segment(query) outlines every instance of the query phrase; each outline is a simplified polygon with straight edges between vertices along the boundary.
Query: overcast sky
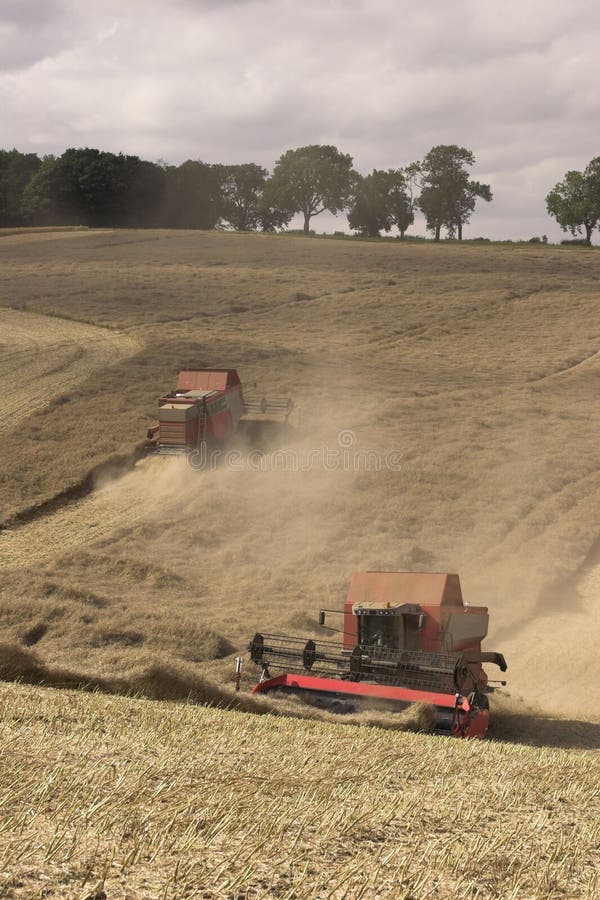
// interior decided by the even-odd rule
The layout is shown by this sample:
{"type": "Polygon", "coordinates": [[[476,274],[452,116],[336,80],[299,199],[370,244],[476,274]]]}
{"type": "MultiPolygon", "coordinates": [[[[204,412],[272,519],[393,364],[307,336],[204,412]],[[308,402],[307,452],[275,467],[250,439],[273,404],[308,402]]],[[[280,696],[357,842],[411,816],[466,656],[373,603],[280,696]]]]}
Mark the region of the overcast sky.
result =
{"type": "MultiPolygon", "coordinates": [[[[269,168],[286,149],[313,143],[332,143],[353,156],[358,171],[401,166],[422,157],[434,144],[449,143],[465,146],[476,154],[473,176],[492,185],[493,203],[480,203],[464,236],[525,238],[545,233],[553,240],[564,236],[545,212],[544,196],[569,168],[581,169],[600,152],[600,5],[592,0],[445,0],[301,0],[78,0],[0,0],[0,95],[3,147],[58,155],[67,147],[91,146],[177,163],[189,158],[213,162],[257,162],[269,168]]],[[[312,221],[318,231],[344,227],[344,221],[322,216],[312,221]]],[[[412,231],[425,233],[421,222],[412,231]]]]}

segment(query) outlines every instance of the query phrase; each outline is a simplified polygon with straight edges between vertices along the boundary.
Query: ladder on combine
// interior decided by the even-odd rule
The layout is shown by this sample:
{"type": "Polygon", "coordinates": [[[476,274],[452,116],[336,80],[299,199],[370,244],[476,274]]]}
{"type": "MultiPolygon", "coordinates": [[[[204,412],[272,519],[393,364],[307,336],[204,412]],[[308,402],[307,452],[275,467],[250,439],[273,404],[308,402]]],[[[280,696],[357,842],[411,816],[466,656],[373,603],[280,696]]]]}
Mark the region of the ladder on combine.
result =
{"type": "Polygon", "coordinates": [[[185,423],[174,423],[166,430],[163,425],[161,432],[156,429],[149,429],[148,436],[151,437],[151,431],[155,434],[160,434],[159,441],[156,450],[161,455],[181,455],[182,453],[200,449],[200,446],[206,441],[206,424],[207,418],[205,414],[198,417],[198,432],[193,444],[188,443],[186,439],[185,427],[185,423]]]}

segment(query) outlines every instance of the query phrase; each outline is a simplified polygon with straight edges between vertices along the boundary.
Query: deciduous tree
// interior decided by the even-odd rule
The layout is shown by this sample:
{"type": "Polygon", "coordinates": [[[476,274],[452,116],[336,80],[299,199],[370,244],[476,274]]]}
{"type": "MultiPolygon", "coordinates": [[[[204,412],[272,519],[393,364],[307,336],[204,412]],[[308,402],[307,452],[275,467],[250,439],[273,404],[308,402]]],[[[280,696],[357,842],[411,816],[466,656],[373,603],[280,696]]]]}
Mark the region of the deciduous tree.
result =
{"type": "Polygon", "coordinates": [[[586,244],[590,245],[593,232],[600,222],[600,156],[591,161],[583,172],[572,170],[567,172],[563,180],[556,185],[546,198],[547,212],[553,216],[564,231],[569,231],[574,235],[585,233],[586,244]]]}
{"type": "Polygon", "coordinates": [[[100,151],[93,148],[70,148],[59,157],[46,156],[39,169],[29,183],[23,195],[23,210],[35,224],[81,224],[97,226],[142,225],[160,225],[159,212],[164,192],[165,174],[161,167],[133,156],[100,151]]]}
{"type": "Polygon", "coordinates": [[[126,166],[126,157],[90,148],[76,149],[71,147],[58,158],[51,156],[45,158],[39,170],[30,182],[24,194],[24,208],[37,224],[62,224],[114,225],[122,215],[126,188],[125,170],[126,166]]]}
{"type": "Polygon", "coordinates": [[[268,174],[266,169],[254,163],[223,166],[218,167],[221,175],[221,187],[223,203],[222,220],[235,230],[244,231],[255,230],[260,224],[260,201],[262,193],[268,174]]]}
{"type": "Polygon", "coordinates": [[[206,229],[213,229],[223,214],[223,200],[221,186],[220,167],[197,161],[189,160],[178,166],[168,166],[165,171],[165,200],[161,217],[166,227],[176,227],[206,229]]]}
{"type": "Polygon", "coordinates": [[[389,170],[375,170],[369,175],[358,179],[348,217],[350,227],[361,234],[377,238],[382,230],[389,232],[397,224],[403,238],[406,229],[415,220],[403,170],[389,170]]]}
{"type": "Polygon", "coordinates": [[[304,234],[310,233],[310,219],[326,210],[335,215],[346,208],[351,200],[357,175],[352,168],[353,161],[351,156],[340,152],[334,145],[310,145],[286,151],[277,162],[272,175],[265,187],[265,201],[268,206],[280,210],[284,210],[292,214],[298,212],[304,216],[304,234]]]}
{"type": "Polygon", "coordinates": [[[40,158],[35,154],[24,154],[15,149],[8,151],[0,149],[0,226],[14,226],[26,224],[28,218],[24,215],[23,204],[23,196],[27,185],[42,165],[40,158]]]}
{"type": "Polygon", "coordinates": [[[413,165],[397,170],[397,179],[391,193],[392,205],[391,209],[393,223],[399,230],[401,239],[404,239],[406,230],[414,223],[415,199],[414,191],[415,187],[416,172],[413,165]]]}
{"type": "Polygon", "coordinates": [[[284,209],[277,206],[274,198],[268,196],[267,192],[263,191],[258,204],[258,217],[260,230],[266,233],[279,231],[287,226],[293,217],[294,213],[288,209],[284,209]]]}
{"type": "Polygon", "coordinates": [[[161,165],[147,161],[141,160],[137,157],[127,156],[126,191],[123,207],[123,214],[119,224],[130,226],[157,227],[162,224],[160,214],[164,199],[166,177],[164,169],[161,165]]]}
{"type": "Polygon", "coordinates": [[[418,203],[425,217],[428,230],[433,232],[436,240],[440,240],[441,230],[444,226],[450,235],[462,240],[462,227],[469,221],[478,197],[490,202],[492,198],[491,186],[475,181],[471,181],[467,168],[475,164],[475,158],[472,152],[456,145],[438,145],[430,150],[421,163],[417,164],[420,172],[421,190],[418,203]]]}

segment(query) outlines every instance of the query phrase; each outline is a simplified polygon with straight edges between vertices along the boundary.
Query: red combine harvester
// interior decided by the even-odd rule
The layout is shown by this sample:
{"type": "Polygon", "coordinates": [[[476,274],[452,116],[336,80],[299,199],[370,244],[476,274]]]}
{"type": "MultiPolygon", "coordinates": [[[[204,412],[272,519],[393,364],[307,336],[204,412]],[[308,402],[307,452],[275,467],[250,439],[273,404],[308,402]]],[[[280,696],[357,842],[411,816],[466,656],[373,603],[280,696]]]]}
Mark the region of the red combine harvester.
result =
{"type": "MultiPolygon", "coordinates": [[[[261,678],[252,693],[275,691],[298,694],[308,702],[335,712],[352,712],[367,708],[401,710],[418,701],[430,703],[436,711],[434,732],[461,737],[483,737],[489,725],[489,707],[487,695],[493,691],[482,665],[490,662],[506,672],[507,665],[502,653],[482,652],[481,641],[486,637],[489,618],[487,608],[464,605],[458,574],[440,573],[384,572],[360,572],[353,576],[343,610],[342,644],[257,633],[249,646],[251,660],[262,669],[261,678]],[[282,670],[280,674],[272,675],[274,669],[282,670]]],[[[319,623],[325,625],[325,613],[341,611],[320,610],[319,623]]]]}
{"type": "Polygon", "coordinates": [[[179,371],[175,391],[159,399],[159,422],[147,430],[147,436],[158,453],[165,454],[185,453],[200,448],[203,443],[212,446],[222,445],[237,431],[240,421],[249,415],[259,421],[268,418],[281,418],[286,422],[293,409],[293,402],[289,399],[245,398],[240,379],[235,369],[199,369],[179,371]]]}

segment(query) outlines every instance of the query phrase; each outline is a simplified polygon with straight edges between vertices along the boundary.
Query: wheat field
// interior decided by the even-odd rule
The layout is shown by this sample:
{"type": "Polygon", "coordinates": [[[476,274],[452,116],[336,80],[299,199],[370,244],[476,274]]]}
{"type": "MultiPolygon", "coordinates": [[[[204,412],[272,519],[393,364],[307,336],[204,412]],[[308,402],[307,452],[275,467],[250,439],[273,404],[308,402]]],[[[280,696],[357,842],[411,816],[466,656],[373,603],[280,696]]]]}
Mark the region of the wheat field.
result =
{"type": "Polygon", "coordinates": [[[3,798],[9,812],[0,835],[0,890],[2,896],[91,897],[101,884],[108,897],[282,897],[592,897],[597,896],[600,825],[596,756],[573,750],[540,750],[516,744],[471,742],[313,722],[300,728],[294,719],[251,716],[240,712],[29,688],[15,690],[0,686],[2,738],[10,740],[11,751],[2,771],[3,798]]]}
{"type": "Polygon", "coordinates": [[[343,241],[219,233],[82,230],[8,234],[0,236],[0,570],[0,663],[3,740],[0,896],[83,897],[105,889],[108,897],[595,896],[598,858],[599,639],[600,549],[597,514],[600,489],[597,399],[600,382],[600,258],[593,248],[343,241]],[[376,568],[459,571],[466,601],[491,607],[489,648],[506,653],[510,686],[496,700],[492,739],[476,746],[393,730],[383,718],[343,723],[292,709],[254,708],[231,694],[233,660],[258,628],[319,636],[316,609],[340,606],[352,571],[376,568]],[[293,397],[298,411],[289,427],[249,429],[238,436],[236,462],[197,472],[185,461],[143,456],[143,439],[161,393],[173,386],[179,368],[236,366],[244,384],[268,395],[293,397]],[[260,468],[247,464],[256,446],[262,449],[260,468]],[[342,435],[350,435],[352,453],[344,455],[342,435]],[[86,692],[40,685],[87,686],[86,692]]]}

